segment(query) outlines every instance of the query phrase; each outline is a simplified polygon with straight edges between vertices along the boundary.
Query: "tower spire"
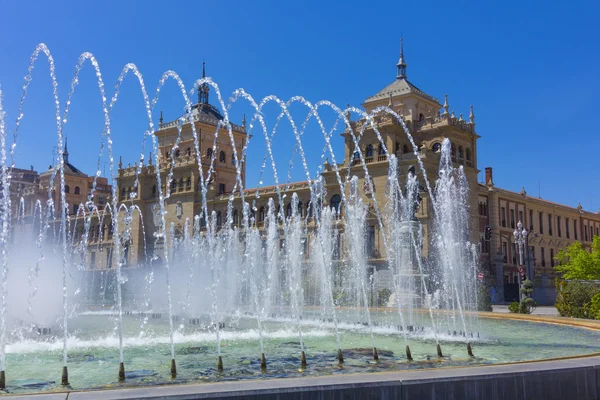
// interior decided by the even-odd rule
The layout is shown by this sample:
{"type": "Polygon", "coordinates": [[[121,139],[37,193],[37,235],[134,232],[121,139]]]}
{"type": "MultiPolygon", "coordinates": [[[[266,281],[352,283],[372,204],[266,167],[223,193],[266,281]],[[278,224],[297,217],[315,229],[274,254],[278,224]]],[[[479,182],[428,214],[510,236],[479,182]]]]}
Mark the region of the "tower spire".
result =
{"type": "MultiPolygon", "coordinates": [[[[207,83],[204,83],[198,87],[198,103],[201,104],[208,104],[209,86],[207,83]]],[[[206,77],[205,67],[205,63],[203,60],[202,67],[202,78],[206,77]]]]}
{"type": "Polygon", "coordinates": [[[63,153],[63,159],[65,163],[67,163],[69,162],[68,141],[67,143],[68,138],[66,136],[65,139],[65,145],[63,153]]]}
{"type": "Polygon", "coordinates": [[[406,69],[407,65],[404,60],[403,47],[403,39],[401,36],[400,43],[400,56],[397,65],[397,79],[406,79],[406,69]]]}
{"type": "Polygon", "coordinates": [[[448,95],[446,94],[445,93],[444,100],[443,110],[444,109],[443,115],[447,115],[449,114],[449,110],[448,95]]]}

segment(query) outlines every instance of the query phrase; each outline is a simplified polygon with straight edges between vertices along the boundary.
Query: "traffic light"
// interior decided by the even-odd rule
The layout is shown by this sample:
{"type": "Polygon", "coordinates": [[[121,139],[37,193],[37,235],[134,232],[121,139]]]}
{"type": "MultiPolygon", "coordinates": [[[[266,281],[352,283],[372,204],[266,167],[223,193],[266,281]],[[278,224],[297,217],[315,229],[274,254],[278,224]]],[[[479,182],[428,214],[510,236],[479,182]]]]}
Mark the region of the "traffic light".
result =
{"type": "Polygon", "coordinates": [[[492,231],[491,226],[485,226],[484,231],[484,240],[486,241],[490,241],[491,239],[492,231]]]}

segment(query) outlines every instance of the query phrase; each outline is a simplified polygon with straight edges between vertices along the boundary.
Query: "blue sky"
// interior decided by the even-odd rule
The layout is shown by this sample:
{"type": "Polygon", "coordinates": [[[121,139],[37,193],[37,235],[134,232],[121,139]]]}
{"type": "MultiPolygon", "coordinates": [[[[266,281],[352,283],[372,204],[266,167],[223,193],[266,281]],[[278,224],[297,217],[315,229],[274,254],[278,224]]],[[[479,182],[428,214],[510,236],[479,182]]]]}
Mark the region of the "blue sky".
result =
{"type": "MultiPolygon", "coordinates": [[[[327,99],[341,106],[358,104],[394,80],[400,34],[404,36],[408,78],[421,89],[441,99],[447,92],[451,108],[468,116],[469,105],[474,105],[479,139],[479,169],[493,165],[496,185],[519,192],[523,185],[530,195],[537,196],[539,186],[542,198],[595,211],[600,208],[599,137],[596,96],[600,89],[598,42],[600,35],[596,18],[600,11],[598,1],[552,2],[512,1],[494,2],[388,2],[258,1],[164,1],[43,2],[24,0],[0,2],[0,74],[9,135],[13,132],[23,81],[30,56],[38,42],[47,43],[55,59],[62,107],[65,101],[79,54],[88,50],[98,58],[109,98],[122,67],[130,61],[140,68],[152,97],[161,73],[170,69],[177,71],[188,88],[200,76],[202,61],[226,98],[240,86],[257,99],[273,94],[285,100],[300,94],[312,102],[327,99]]],[[[44,171],[50,165],[56,140],[51,87],[46,59],[39,57],[28,94],[17,149],[16,165],[44,171]]],[[[72,163],[91,175],[95,170],[103,123],[97,84],[90,64],[81,73],[66,126],[72,163]]],[[[124,83],[111,119],[116,151],[128,163],[138,159],[146,121],[142,98],[137,82],[131,75],[124,83]]],[[[280,181],[285,181],[293,148],[289,124],[282,123],[274,147],[280,181]]],[[[171,81],[164,89],[154,114],[156,123],[161,109],[168,121],[180,115],[183,105],[178,89],[171,81]]],[[[324,145],[313,119],[303,139],[313,172],[324,145]]],[[[264,151],[262,138],[249,149],[248,186],[257,184],[264,151]]],[[[232,120],[239,121],[251,108],[241,103],[232,107],[232,120]]],[[[297,104],[291,110],[299,126],[307,111],[297,104]]],[[[302,179],[301,165],[296,157],[291,179],[302,179]]],[[[272,126],[278,110],[273,106],[264,110],[272,126]]],[[[334,141],[338,157],[342,156],[342,139],[334,141]]],[[[272,171],[266,170],[265,183],[272,181],[272,171]]],[[[332,115],[324,112],[324,121],[332,123],[332,115]]]]}

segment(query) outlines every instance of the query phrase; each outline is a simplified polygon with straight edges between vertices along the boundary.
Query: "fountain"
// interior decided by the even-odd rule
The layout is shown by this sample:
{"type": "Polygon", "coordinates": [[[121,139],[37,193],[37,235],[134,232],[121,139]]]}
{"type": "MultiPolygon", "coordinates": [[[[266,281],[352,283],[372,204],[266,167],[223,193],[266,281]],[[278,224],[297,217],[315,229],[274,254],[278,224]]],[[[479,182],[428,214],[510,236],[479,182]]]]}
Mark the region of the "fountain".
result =
{"type": "Polygon", "coordinates": [[[51,52],[42,43],[33,53],[12,137],[0,90],[0,125],[2,189],[0,245],[2,249],[0,329],[0,387],[10,393],[31,393],[52,390],[101,388],[114,384],[126,386],[298,376],[448,367],[530,360],[524,348],[560,330],[561,347],[549,342],[536,357],[543,358],[569,356],[598,351],[599,346],[579,347],[580,339],[593,344],[599,334],[572,327],[480,318],[477,312],[478,247],[470,241],[471,218],[467,198],[469,188],[464,168],[453,162],[448,138],[442,143],[435,182],[430,182],[420,152],[402,116],[389,107],[379,107],[369,113],[353,107],[343,110],[326,101],[313,104],[298,96],[286,103],[271,95],[259,102],[239,88],[225,104],[217,84],[205,75],[188,91],[174,71],[163,74],[153,100],[148,97],[143,78],[135,65],[129,63],[120,74],[113,97],[108,102],[98,62],[90,52],[81,56],[63,109],[60,105],[51,52]],[[58,154],[56,167],[51,170],[46,195],[26,214],[24,201],[11,193],[11,178],[32,68],[42,52],[49,61],[54,92],[58,154]],[[86,203],[79,204],[74,214],[65,187],[64,130],[71,100],[86,60],[95,68],[105,121],[97,171],[86,203]],[[149,125],[143,136],[140,160],[134,167],[115,170],[110,118],[122,81],[133,72],[142,92],[149,125]],[[176,82],[184,100],[186,113],[173,124],[177,138],[168,152],[157,141],[152,115],[161,90],[170,79],[176,82]],[[290,121],[296,153],[301,160],[305,181],[298,185],[279,182],[272,143],[282,118],[290,121]],[[246,156],[254,123],[266,146],[261,175],[271,161],[273,188],[244,188],[246,156]],[[201,133],[196,128],[202,102],[192,105],[190,98],[194,91],[207,98],[209,87],[215,91],[223,117],[216,123],[208,159],[200,153],[201,133]],[[219,195],[226,208],[217,209],[208,196],[216,190],[217,143],[231,142],[236,183],[231,191],[219,195]],[[196,169],[198,199],[192,214],[185,215],[177,196],[192,184],[176,180],[181,143],[192,143],[186,160],[196,169]],[[384,115],[402,128],[412,146],[412,162],[407,169],[381,135],[376,118],[384,115]],[[309,120],[316,119],[325,143],[321,159],[332,157],[315,174],[310,171],[302,138],[309,120]],[[383,196],[374,196],[376,185],[369,166],[373,157],[360,142],[368,128],[380,142],[378,160],[388,172],[376,176],[385,188],[383,196]],[[106,146],[110,163],[111,200],[103,205],[95,203],[100,161],[106,146]],[[243,122],[244,144],[238,147],[236,130],[227,111],[239,100],[255,109],[248,126],[243,122]],[[354,150],[352,160],[336,164],[331,138],[340,124],[354,150]],[[153,212],[145,212],[139,200],[147,187],[144,173],[154,177],[153,212]],[[276,103],[282,110],[270,135],[262,110],[266,104],[276,103]],[[307,119],[298,126],[288,110],[293,102],[308,107],[307,119]],[[318,114],[321,107],[333,110],[337,119],[329,132],[318,114]],[[106,268],[95,270],[89,250],[95,246],[106,258],[106,268]],[[381,302],[376,286],[384,282],[390,300],[381,302]],[[180,225],[167,217],[167,205],[173,205],[180,225]],[[129,189],[118,187],[127,172],[133,182],[129,189]],[[147,162],[143,150],[149,137],[153,151],[147,162]],[[376,237],[381,244],[381,255],[371,252],[376,237]],[[139,249],[133,266],[129,260],[137,242],[139,249]],[[351,124],[350,112],[359,116],[362,124],[351,124]]]}

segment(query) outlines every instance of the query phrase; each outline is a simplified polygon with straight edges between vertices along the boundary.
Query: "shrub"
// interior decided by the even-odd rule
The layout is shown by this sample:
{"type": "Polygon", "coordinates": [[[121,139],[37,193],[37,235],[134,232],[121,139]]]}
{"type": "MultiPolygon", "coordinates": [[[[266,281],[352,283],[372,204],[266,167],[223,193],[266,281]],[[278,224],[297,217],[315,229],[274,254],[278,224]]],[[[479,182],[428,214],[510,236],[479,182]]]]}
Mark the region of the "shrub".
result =
{"type": "Polygon", "coordinates": [[[520,303],[518,302],[512,302],[509,306],[508,308],[510,313],[519,313],[520,311],[520,303]]]}
{"type": "Polygon", "coordinates": [[[600,319],[600,292],[598,292],[592,297],[588,310],[588,315],[589,313],[590,318],[596,319],[600,319]]]}
{"type": "Polygon", "coordinates": [[[569,282],[559,281],[557,285],[557,296],[555,306],[561,316],[592,319],[596,317],[597,311],[593,310],[593,304],[592,300],[595,296],[597,307],[600,307],[600,298],[597,296],[600,292],[596,285],[592,283],[575,281],[569,282]]]}
{"type": "Polygon", "coordinates": [[[390,289],[384,288],[385,289],[381,289],[378,293],[378,306],[383,307],[387,306],[390,297],[392,293],[390,289]]]}
{"type": "Polygon", "coordinates": [[[526,279],[522,284],[520,292],[523,296],[520,301],[519,308],[519,313],[526,314],[530,314],[534,311],[537,306],[535,302],[531,297],[533,293],[534,285],[531,280],[526,279]]]}

